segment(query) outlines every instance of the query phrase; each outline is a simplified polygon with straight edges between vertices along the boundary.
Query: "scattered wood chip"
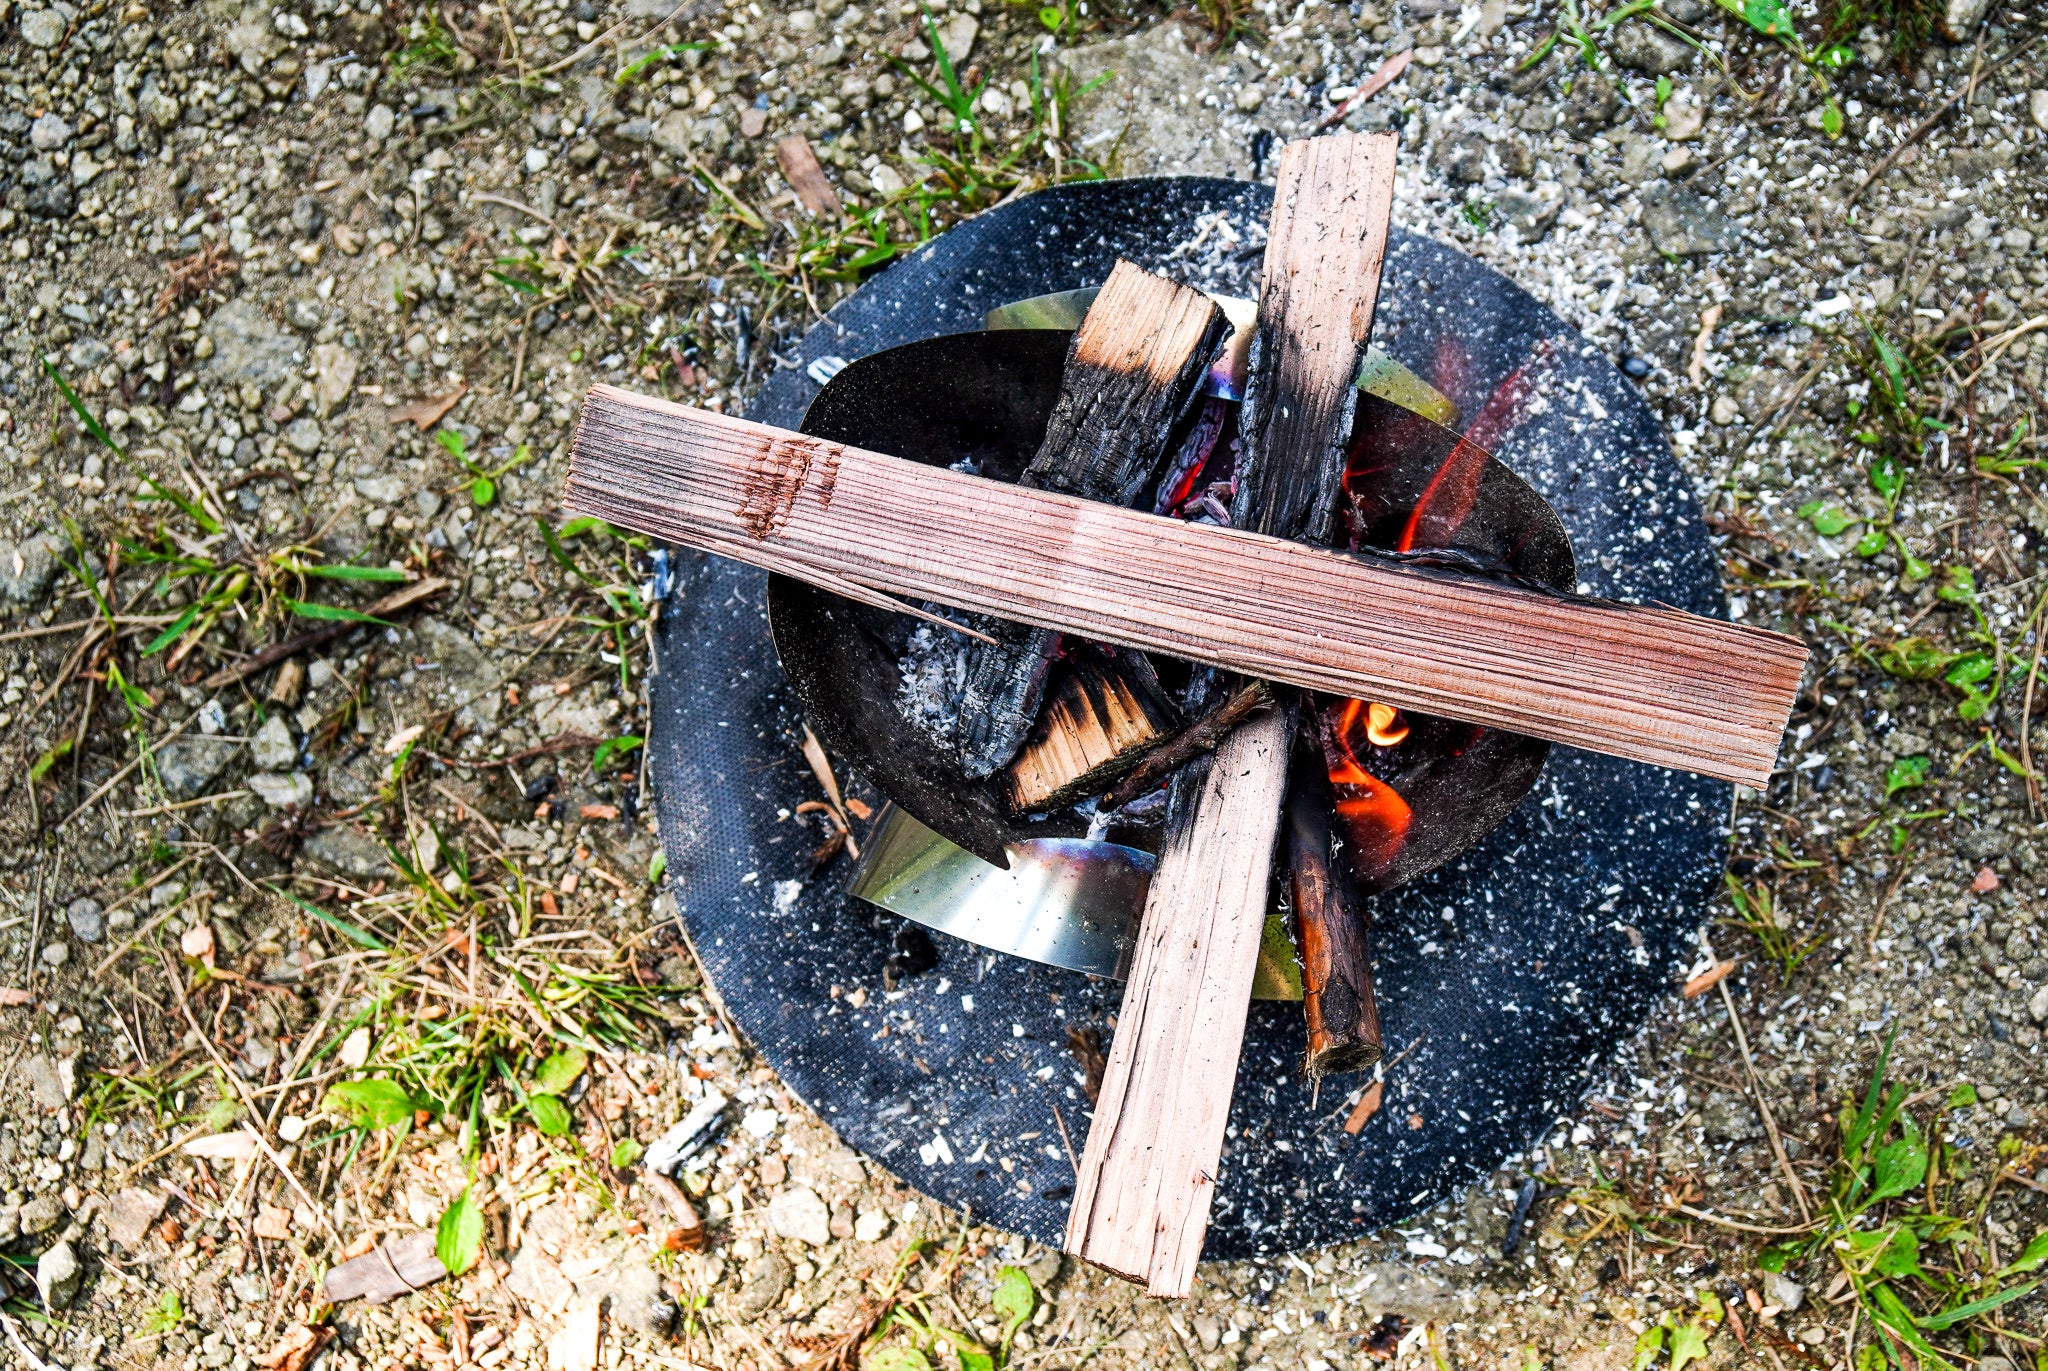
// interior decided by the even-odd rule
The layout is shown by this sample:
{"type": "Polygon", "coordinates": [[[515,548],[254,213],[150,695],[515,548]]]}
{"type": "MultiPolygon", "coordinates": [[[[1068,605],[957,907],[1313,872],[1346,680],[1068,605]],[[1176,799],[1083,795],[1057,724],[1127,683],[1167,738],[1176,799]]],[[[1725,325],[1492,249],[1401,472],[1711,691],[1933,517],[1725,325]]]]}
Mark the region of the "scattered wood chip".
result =
{"type": "Polygon", "coordinates": [[[277,1345],[269,1352],[253,1357],[254,1363],[271,1371],[300,1371],[325,1345],[335,1332],[331,1326],[311,1327],[304,1324],[296,1324],[285,1331],[277,1345]]]}
{"type": "Polygon", "coordinates": [[[354,1257],[327,1273],[324,1293],[330,1303],[359,1298],[378,1304],[446,1278],[449,1273],[436,1254],[436,1233],[430,1230],[411,1234],[354,1257]]]}
{"type": "Polygon", "coordinates": [[[1736,963],[1733,959],[1720,962],[1713,967],[1689,979],[1684,985],[1681,992],[1682,997],[1689,1000],[1696,998],[1714,987],[1734,969],[1736,963]]]}
{"type": "Polygon", "coordinates": [[[395,733],[381,745],[380,751],[389,756],[395,756],[425,732],[425,724],[414,724],[395,733]]]}
{"type": "Polygon", "coordinates": [[[597,1371],[600,1327],[600,1308],[597,1299],[583,1299],[571,1310],[562,1328],[548,1343],[548,1365],[551,1371],[597,1371]]]}
{"type": "Polygon", "coordinates": [[[257,1155],[257,1138],[243,1128],[228,1132],[190,1139],[181,1145],[180,1150],[187,1155],[214,1160],[249,1160],[257,1155]]]}
{"type": "Polygon", "coordinates": [[[1346,1119],[1343,1127],[1348,1134],[1357,1135],[1381,1106],[1383,1095],[1383,1082],[1375,1080],[1367,1088],[1346,1119]]]}
{"type": "Polygon", "coordinates": [[[293,1218],[290,1211],[281,1207],[265,1204],[260,1207],[259,1213],[251,1228],[257,1237],[278,1241],[290,1238],[293,1231],[293,1218]]]}
{"type": "Polygon", "coordinates": [[[776,147],[778,163],[785,178],[805,208],[814,215],[824,217],[838,217],[844,210],[835,189],[828,180],[812,147],[803,135],[797,134],[780,139],[776,147]]]}
{"type": "Polygon", "coordinates": [[[0,987],[0,1006],[17,1007],[29,1005],[34,1002],[34,996],[27,990],[15,987],[0,987]]]}
{"type": "Polygon", "coordinates": [[[607,804],[585,804],[580,807],[580,817],[587,820],[595,819],[600,820],[614,820],[618,818],[619,811],[616,806],[607,804]]]}
{"type": "Polygon", "coordinates": [[[468,390],[467,384],[463,383],[443,396],[416,400],[392,410],[387,414],[387,422],[394,425],[405,422],[413,422],[421,432],[431,429],[461,400],[468,390]]]}
{"type": "Polygon", "coordinates": [[[1700,329],[1695,339],[1687,374],[1695,386],[1701,385],[1704,381],[1708,347],[1723,314],[1723,304],[1715,303],[1702,312],[1700,329]]]}
{"type": "Polygon", "coordinates": [[[1987,866],[1980,869],[1971,884],[1971,890],[1976,893],[1987,893],[1998,889],[2002,883],[1997,873],[1987,866]]]}
{"type": "Polygon", "coordinates": [[[209,924],[203,922],[194,924],[180,935],[180,948],[184,955],[212,966],[215,952],[214,934],[209,924]]]}

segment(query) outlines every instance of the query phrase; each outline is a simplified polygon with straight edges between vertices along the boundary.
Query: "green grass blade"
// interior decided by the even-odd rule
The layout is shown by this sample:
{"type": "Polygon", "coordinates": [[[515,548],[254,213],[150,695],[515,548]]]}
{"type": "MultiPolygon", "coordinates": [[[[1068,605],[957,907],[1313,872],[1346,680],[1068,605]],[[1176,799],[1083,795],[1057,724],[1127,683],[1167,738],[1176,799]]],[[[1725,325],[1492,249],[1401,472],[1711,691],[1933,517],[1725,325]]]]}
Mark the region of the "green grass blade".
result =
{"type": "Polygon", "coordinates": [[[389,567],[350,565],[302,565],[294,568],[299,574],[329,579],[374,582],[405,582],[408,578],[404,571],[389,567]]]}
{"type": "Polygon", "coordinates": [[[388,622],[363,612],[343,607],[300,601],[280,596],[280,602],[295,615],[305,618],[319,620],[371,624],[390,627],[388,622]]]}
{"type": "Polygon", "coordinates": [[[380,951],[389,951],[388,946],[371,933],[331,913],[272,884],[271,891],[289,901],[303,911],[365,948],[380,951]]]}
{"type": "Polygon", "coordinates": [[[199,615],[203,607],[203,602],[194,602],[172,624],[167,627],[143,649],[141,656],[146,658],[163,650],[181,637],[199,615]]]}
{"type": "Polygon", "coordinates": [[[38,359],[47,374],[91,436],[110,451],[125,457],[125,452],[105,429],[97,418],[85,406],[73,388],[44,354],[38,353],[38,359]]]}
{"type": "Polygon", "coordinates": [[[1920,1320],[1920,1326],[1927,1331],[1940,1331],[1985,1313],[2032,1293],[2041,1282],[2032,1282],[2025,1285],[2012,1287],[1990,1296],[1920,1320]]]}

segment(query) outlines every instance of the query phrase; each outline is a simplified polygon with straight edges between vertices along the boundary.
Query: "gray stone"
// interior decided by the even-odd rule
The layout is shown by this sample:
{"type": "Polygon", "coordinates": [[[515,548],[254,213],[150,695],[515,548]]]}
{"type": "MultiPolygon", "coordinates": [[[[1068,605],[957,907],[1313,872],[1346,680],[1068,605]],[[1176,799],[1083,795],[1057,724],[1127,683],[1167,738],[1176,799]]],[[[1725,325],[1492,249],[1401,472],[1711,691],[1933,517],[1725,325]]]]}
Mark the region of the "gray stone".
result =
{"type": "Polygon", "coordinates": [[[311,806],[314,795],[314,786],[309,776],[303,772],[296,771],[282,774],[266,772],[253,773],[247,778],[246,785],[264,804],[276,809],[291,808],[306,809],[311,806]]]}
{"type": "Polygon", "coordinates": [[[75,370],[95,370],[111,356],[112,349],[100,339],[85,338],[73,343],[66,354],[75,370]]]}
{"type": "MultiPolygon", "coordinates": [[[[1192,118],[1182,100],[1214,83],[1217,60],[1198,51],[1189,29],[1171,20],[1126,36],[1092,43],[1059,54],[1056,63],[1077,89],[1111,71],[1116,75],[1072,108],[1070,138],[1079,145],[1104,148],[1122,136],[1117,166],[1123,176],[1172,173],[1245,176],[1251,169],[1242,141],[1224,133],[1213,119],[1192,118]]],[[[1256,69],[1240,62],[1246,78],[1256,69]]]]}
{"type": "Polygon", "coordinates": [[[30,142],[37,151],[50,152],[63,148],[70,140],[74,130],[68,123],[54,112],[46,111],[33,122],[30,129],[30,142]]]}
{"type": "Polygon", "coordinates": [[[534,1244],[526,1243],[512,1257],[506,1283],[508,1289],[522,1298],[549,1309],[558,1309],[575,1295],[575,1288],[554,1262],[539,1252],[534,1244]]]}
{"type": "Polygon", "coordinates": [[[221,773],[241,748],[241,743],[219,738],[180,736],[154,751],[155,766],[167,793],[175,800],[198,798],[221,773]]]}
{"type": "Polygon", "coordinates": [[[20,1218],[21,1234],[26,1237],[36,1237],[57,1228],[66,1218],[66,1211],[56,1194],[42,1194],[31,1199],[22,1206],[20,1218]]]}
{"type": "Polygon", "coordinates": [[[1546,202],[1532,194],[1511,189],[1503,193],[1495,204],[1496,211],[1501,217],[1505,226],[1515,231],[1517,241],[1524,244],[1539,241],[1550,231],[1563,207],[1562,199],[1546,202]]]}
{"type": "Polygon", "coordinates": [[[1485,179],[1486,140],[1478,135],[1474,134],[1445,140],[1437,146],[1436,160],[1446,177],[1455,184],[1476,185],[1485,179]]]}
{"type": "Polygon", "coordinates": [[[45,1251],[38,1259],[36,1274],[37,1286],[46,1309],[53,1311],[68,1308],[79,1292],[84,1270],[70,1242],[60,1241],[45,1251]]]}
{"type": "Polygon", "coordinates": [[[358,370],[358,361],[353,353],[339,344],[326,343],[314,346],[312,357],[317,374],[315,384],[315,403],[322,416],[332,413],[346,402],[358,370]]]}
{"type": "Polygon", "coordinates": [[[426,619],[416,628],[427,659],[440,665],[435,686],[438,703],[448,708],[467,709],[480,725],[493,726],[498,721],[502,696],[502,675],[469,635],[440,619],[426,619]]]}
{"type": "Polygon", "coordinates": [[[2031,1018],[2037,1023],[2048,1023],[2048,984],[2044,984],[2034,994],[2029,1002],[2028,1011],[2031,1018]]]}
{"type": "Polygon", "coordinates": [[[1579,73],[1566,105],[1564,123],[1567,131],[1582,139],[1603,131],[1612,123],[1621,102],[1614,85],[1605,77],[1592,73],[1579,73]]]}
{"type": "Polygon", "coordinates": [[[676,110],[670,112],[652,126],[649,137],[657,147],[679,158],[690,156],[693,146],[694,119],[687,111],[676,110]]]}
{"type": "Polygon", "coordinates": [[[228,29],[223,40],[228,52],[236,58],[243,71],[250,76],[260,76],[281,45],[281,40],[263,11],[265,7],[250,5],[243,12],[241,20],[228,29]]]}
{"type": "Polygon", "coordinates": [[[61,1109],[68,1101],[68,1096],[54,1060],[47,1053],[36,1053],[27,1058],[23,1065],[35,1102],[44,1109],[61,1109]]]}
{"type": "Polygon", "coordinates": [[[166,131],[177,125],[182,115],[181,103],[174,94],[161,87],[155,74],[145,78],[137,97],[138,110],[158,129],[166,131]]]}
{"type": "Polygon", "coordinates": [[[376,503],[388,505],[395,503],[406,494],[407,484],[403,479],[394,475],[355,478],[354,485],[357,493],[376,503]]]}
{"type": "Polygon", "coordinates": [[[76,198],[72,182],[48,157],[34,157],[23,163],[19,173],[19,182],[25,191],[24,209],[34,217],[66,219],[75,210],[76,198]]]}
{"type": "Polygon", "coordinates": [[[670,1336],[678,1310],[664,1289],[659,1276],[646,1261],[634,1261],[617,1271],[609,1283],[610,1311],[613,1320],[647,1337],[665,1339],[670,1336]]]}
{"type": "Polygon", "coordinates": [[[815,1247],[823,1247],[831,1241],[829,1210],[821,1198],[808,1187],[798,1185],[790,1187],[774,1197],[768,1208],[769,1225],[778,1236],[805,1242],[815,1247]]]}
{"type": "Polygon", "coordinates": [[[274,385],[293,373],[298,342],[294,335],[276,325],[260,307],[243,297],[220,307],[206,320],[202,332],[214,343],[214,356],[205,363],[213,375],[230,382],[250,381],[263,388],[274,385]]]}
{"type": "Polygon", "coordinates": [[[1778,1305],[1786,1313],[1797,1311],[1802,1305],[1806,1292],[1803,1286],[1780,1273],[1767,1271],[1762,1274],[1761,1284],[1764,1298],[1767,1303],[1778,1305]]]}
{"type": "Polygon", "coordinates": [[[967,13],[954,13],[939,30],[940,43],[951,64],[957,69],[965,62],[975,43],[980,27],[977,19],[967,13]]]}
{"type": "Polygon", "coordinates": [[[275,712],[268,717],[252,739],[249,745],[252,760],[257,767],[269,771],[280,771],[291,767],[298,757],[298,746],[283,715],[275,712]]]}
{"type": "Polygon", "coordinates": [[[1731,1092],[1716,1091],[1709,1094],[1701,1104],[1700,1113],[1705,1136],[1710,1142],[1727,1143],[1742,1141],[1761,1136],[1762,1128],[1759,1116],[1747,1100],[1731,1092]]]}
{"type": "Polygon", "coordinates": [[[732,1314],[741,1321],[752,1321],[777,1305],[791,1281],[794,1272],[790,1263],[779,1254],[769,1253],[756,1259],[747,1267],[740,1289],[733,1298],[732,1314]]]}
{"type": "Polygon", "coordinates": [[[89,897],[81,897],[72,901],[66,908],[66,916],[74,936],[87,943],[96,944],[102,941],[105,935],[105,919],[103,908],[99,902],[89,897]]]}
{"type": "Polygon", "coordinates": [[[1368,1263],[1361,1273],[1361,1285],[1366,1272],[1374,1277],[1359,1298],[1363,1309],[1374,1316],[1393,1312],[1416,1322],[1455,1316],[1461,1307],[1457,1292],[1451,1285],[1431,1275],[1395,1262],[1368,1263]]]}
{"type": "Polygon", "coordinates": [[[105,1221],[109,1237],[123,1246],[132,1249],[139,1247],[162,1214],[167,1205],[167,1196],[157,1191],[130,1186],[116,1194],[108,1205],[105,1221]]]}
{"type": "Polygon", "coordinates": [[[47,591],[59,566],[59,558],[66,545],[62,538],[51,532],[28,538],[17,544],[0,544],[0,608],[21,609],[31,606],[47,591]]]}
{"type": "Polygon", "coordinates": [[[365,119],[364,130],[367,136],[376,141],[381,142],[390,136],[395,126],[396,114],[389,106],[379,103],[371,108],[365,119]]]}
{"type": "Polygon", "coordinates": [[[343,825],[320,830],[305,840],[300,849],[302,855],[338,873],[368,880],[392,877],[395,872],[382,845],[359,830],[343,825]]]}
{"type": "Polygon", "coordinates": [[[1733,250],[1742,244],[1741,227],[1728,217],[1710,208],[1689,189],[1659,183],[1645,190],[1642,197],[1642,221],[1653,246],[1658,252],[1678,257],[1692,257],[1733,250]]]}
{"type": "Polygon", "coordinates": [[[1694,49],[1684,41],[1647,22],[1624,23],[1615,33],[1609,45],[1609,50],[1621,66],[1651,75],[1666,74],[1683,70],[1692,63],[1694,49]]]}
{"type": "Polygon", "coordinates": [[[1990,0],[1947,0],[1938,25],[1944,36],[1955,42],[1965,41],[1973,36],[1990,7],[1990,0]]]}
{"type": "Polygon", "coordinates": [[[318,453],[324,444],[324,434],[319,423],[310,417],[301,417],[287,425],[284,435],[287,443],[293,450],[305,456],[311,456],[318,453]]]}
{"type": "Polygon", "coordinates": [[[46,944],[41,950],[40,956],[43,963],[53,969],[60,968],[69,961],[69,944],[59,941],[46,944]]]}
{"type": "Polygon", "coordinates": [[[0,1205],[0,1247],[10,1246],[19,1240],[21,1233],[21,1207],[12,1205],[0,1205]]]}
{"type": "Polygon", "coordinates": [[[23,41],[32,47],[43,49],[54,48],[62,41],[69,27],[68,18],[56,8],[23,11],[19,20],[19,30],[23,41]]]}

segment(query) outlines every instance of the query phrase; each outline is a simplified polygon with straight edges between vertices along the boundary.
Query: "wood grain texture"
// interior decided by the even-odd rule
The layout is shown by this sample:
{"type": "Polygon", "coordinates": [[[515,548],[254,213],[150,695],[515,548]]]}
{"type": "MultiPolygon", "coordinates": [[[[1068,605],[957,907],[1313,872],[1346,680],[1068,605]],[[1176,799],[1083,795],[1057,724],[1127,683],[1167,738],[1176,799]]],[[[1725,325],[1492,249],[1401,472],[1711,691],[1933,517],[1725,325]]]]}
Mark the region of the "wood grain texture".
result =
{"type": "Polygon", "coordinates": [[[1183,821],[1171,824],[1150,890],[1110,1055],[1070,1209],[1065,1248],[1089,1262],[1145,1283],[1150,1295],[1177,1298],[1188,1294],[1206,1232],[1264,919],[1243,912],[1265,910],[1292,725],[1285,710],[1258,714],[1226,737],[1214,755],[1197,801],[1183,821]]]}
{"type": "Polygon", "coordinates": [[[1178,716],[1147,663],[1089,652],[1072,655],[1063,663],[1036,722],[1008,771],[1010,806],[1014,812],[1055,809],[1104,791],[1171,735],[1178,716]]]}
{"type": "Polygon", "coordinates": [[[1554,597],[1491,582],[1010,486],[598,385],[589,392],[575,439],[565,509],[824,585],[844,584],[1021,621],[1345,697],[1365,698],[1762,788],[1768,779],[1807,653],[1800,639],[1662,608],[1554,597]]]}
{"type": "MultiPolygon", "coordinates": [[[[1188,408],[1229,329],[1221,309],[1201,293],[1119,259],[1069,343],[1059,395],[1040,446],[1019,484],[1121,506],[1130,506],[1155,483],[1174,426],[1188,408]]],[[[988,777],[1012,762],[1037,717],[1050,663],[1059,645],[1059,634],[1012,622],[984,621],[976,625],[997,642],[972,648],[955,731],[961,768],[972,778],[988,777]]]]}
{"type": "Polygon", "coordinates": [[[1321,545],[1331,542],[1357,390],[1353,383],[1369,342],[1389,230],[1398,135],[1390,132],[1299,140],[1286,145],[1280,155],[1241,425],[1243,453],[1232,519],[1239,527],[1321,545]]]}

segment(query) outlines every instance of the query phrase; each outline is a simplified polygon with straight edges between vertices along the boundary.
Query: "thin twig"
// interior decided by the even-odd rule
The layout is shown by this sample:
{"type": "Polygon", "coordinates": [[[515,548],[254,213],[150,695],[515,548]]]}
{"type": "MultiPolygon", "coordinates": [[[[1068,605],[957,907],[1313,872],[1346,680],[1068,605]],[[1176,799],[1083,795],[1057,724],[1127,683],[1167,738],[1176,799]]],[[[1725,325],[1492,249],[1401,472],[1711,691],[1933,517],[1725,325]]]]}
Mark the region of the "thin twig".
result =
{"type": "Polygon", "coordinates": [[[199,715],[195,712],[138,753],[137,757],[120,769],[56,825],[58,829],[64,828],[104,797],[120,782],[142,765],[147,758],[152,757],[157,749],[183,732],[199,715]]]}
{"type": "Polygon", "coordinates": [[[1790,1183],[1803,1219],[1812,1223],[1812,1212],[1803,1186],[1791,1165],[1756,1072],[1744,1032],[1726,981],[1722,980],[1718,987],[1739,1047],[1750,1084],[1751,1092],[1765,1126],[1777,1162],[1790,1183]]]}
{"type": "MultiPolygon", "coordinates": [[[[1844,212],[1854,207],[1868,188],[1889,170],[1900,155],[1926,135],[1954,106],[1971,98],[1976,88],[1986,39],[1989,32],[1988,25],[1978,36],[1970,76],[1962,88],[1945,100],[1875,165],[1844,203],[1844,212]]],[[[2037,35],[2006,56],[2002,63],[2008,65],[2014,62],[2033,46],[2038,39],[2037,35]]]]}

